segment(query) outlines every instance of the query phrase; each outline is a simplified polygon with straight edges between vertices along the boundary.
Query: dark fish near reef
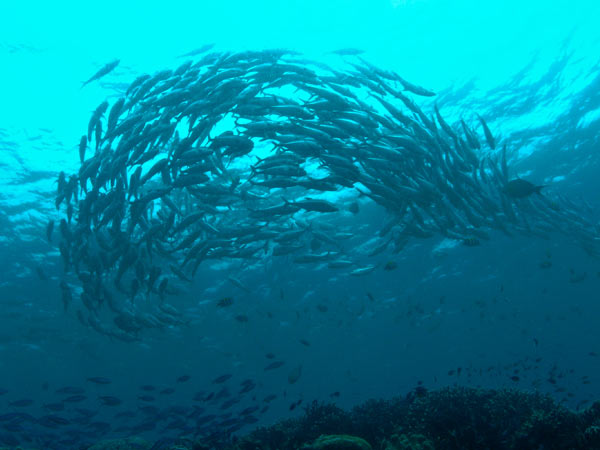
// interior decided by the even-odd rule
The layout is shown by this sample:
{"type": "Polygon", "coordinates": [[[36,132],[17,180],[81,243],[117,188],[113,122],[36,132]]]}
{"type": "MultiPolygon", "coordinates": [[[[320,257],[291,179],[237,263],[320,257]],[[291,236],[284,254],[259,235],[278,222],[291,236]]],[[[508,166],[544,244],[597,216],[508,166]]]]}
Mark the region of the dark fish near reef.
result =
{"type": "Polygon", "coordinates": [[[91,78],[84,82],[83,83],[81,87],[82,88],[91,82],[99,79],[103,77],[109,73],[117,67],[121,60],[117,59],[113,61],[109,63],[108,63],[95,73],[91,78]]]}
{"type": "Polygon", "coordinates": [[[534,193],[541,194],[541,189],[545,187],[545,185],[535,185],[523,179],[518,178],[508,182],[504,189],[504,191],[509,197],[514,198],[522,198],[527,197],[534,193]]]}

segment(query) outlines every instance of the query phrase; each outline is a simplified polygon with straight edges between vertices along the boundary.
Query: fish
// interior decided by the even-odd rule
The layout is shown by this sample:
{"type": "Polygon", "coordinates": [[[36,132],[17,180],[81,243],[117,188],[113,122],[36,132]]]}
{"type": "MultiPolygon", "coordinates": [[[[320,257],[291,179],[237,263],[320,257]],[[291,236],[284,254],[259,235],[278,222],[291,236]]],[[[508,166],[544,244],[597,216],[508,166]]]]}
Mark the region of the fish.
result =
{"type": "Polygon", "coordinates": [[[122,402],[119,398],[112,396],[100,396],[97,398],[101,401],[103,405],[110,406],[117,406],[121,404],[122,402]]]}
{"type": "Polygon", "coordinates": [[[289,384],[294,384],[300,379],[302,372],[302,365],[298,365],[289,372],[288,376],[288,380],[289,384]]]}
{"type": "Polygon", "coordinates": [[[504,191],[509,197],[514,198],[524,198],[529,196],[535,193],[540,194],[545,185],[535,185],[528,181],[518,178],[509,181],[505,186],[504,191]]]}
{"type": "Polygon", "coordinates": [[[367,265],[369,266],[360,267],[355,269],[350,272],[349,271],[349,275],[354,276],[361,276],[369,274],[375,271],[377,267],[377,265],[367,265]]]}
{"type": "MultiPolygon", "coordinates": [[[[219,280],[209,292],[217,308],[233,307],[232,314],[219,310],[216,315],[238,322],[238,333],[250,328],[250,312],[240,310],[229,290],[237,287],[248,297],[266,294],[285,302],[294,297],[275,282],[256,283],[252,274],[256,267],[286,269],[288,262],[299,275],[346,278],[397,269],[397,255],[411,242],[440,236],[472,247],[490,239],[497,230],[507,235],[545,236],[553,232],[567,233],[593,254],[600,254],[597,232],[572,203],[553,193],[527,199],[542,188],[509,178],[513,170],[507,142],[499,154],[477,151],[484,144],[494,150],[496,137],[481,115],[473,112],[488,144],[479,142],[479,134],[463,119],[448,121],[434,102],[431,114],[419,104],[422,96],[431,98],[436,94],[368,61],[353,49],[336,52],[353,56],[345,67],[331,67],[285,50],[218,52],[205,48],[187,53],[199,59],[137,77],[114,99],[105,99],[91,114],[80,143],[79,169],[59,173],[53,202],[59,233],[47,232],[46,239],[56,242],[64,268],[60,284],[64,309],[90,331],[125,342],[142,342],[158,330],[182,329],[199,320],[195,310],[171,307],[202,281],[219,274],[219,280]],[[381,226],[367,228],[374,210],[382,210],[381,226]]],[[[267,310],[264,319],[275,319],[275,314],[267,310]]],[[[332,306],[321,300],[321,311],[332,306]]],[[[377,295],[365,294],[373,303],[377,295]]],[[[298,340],[306,348],[310,341],[298,340]]]]}
{"type": "Polygon", "coordinates": [[[336,54],[342,56],[352,56],[359,55],[364,53],[364,50],[362,50],[354,48],[343,48],[335,50],[334,50],[328,53],[336,54]]]}
{"type": "Polygon", "coordinates": [[[414,94],[427,97],[431,97],[436,95],[436,93],[422,87],[409,82],[402,78],[398,76],[399,81],[403,85],[404,89],[414,94]]]}
{"type": "Polygon", "coordinates": [[[55,224],[54,220],[49,220],[47,225],[46,228],[46,234],[47,240],[50,244],[52,241],[52,237],[54,228],[54,224],[55,224]]]}
{"type": "Polygon", "coordinates": [[[205,53],[211,49],[215,46],[215,43],[208,43],[196,49],[190,51],[186,53],[179,55],[178,58],[186,57],[195,56],[205,53]]]}
{"type": "Polygon", "coordinates": [[[70,403],[78,403],[83,401],[87,399],[87,396],[83,395],[73,395],[63,399],[63,402],[70,403]]]}
{"type": "Polygon", "coordinates": [[[57,389],[55,392],[58,394],[81,394],[85,392],[86,391],[82,388],[73,386],[65,386],[65,387],[57,389]]]}
{"type": "Polygon", "coordinates": [[[96,376],[94,377],[88,377],[87,380],[95,384],[104,385],[111,384],[112,382],[109,378],[96,376]]]}
{"type": "Polygon", "coordinates": [[[120,61],[119,59],[116,59],[106,64],[93,75],[87,81],[83,82],[81,88],[82,88],[91,82],[99,79],[111,72],[119,65],[120,61]]]}
{"type": "Polygon", "coordinates": [[[249,288],[236,278],[232,276],[228,276],[227,279],[234,285],[239,288],[248,293],[252,292],[251,291],[249,288]]]}
{"type": "Polygon", "coordinates": [[[232,305],[233,303],[233,299],[230,297],[225,297],[217,301],[217,306],[221,308],[228,307],[232,305]]]}
{"type": "Polygon", "coordinates": [[[398,264],[394,261],[389,261],[384,265],[383,269],[387,271],[391,271],[396,269],[398,266],[398,264]]]}
{"type": "Polygon", "coordinates": [[[35,402],[31,399],[26,398],[24,399],[17,400],[10,402],[8,402],[8,405],[14,407],[25,407],[30,406],[35,402]]]}
{"type": "Polygon", "coordinates": [[[275,361],[265,366],[264,371],[268,371],[276,369],[282,367],[285,363],[286,362],[282,361],[278,360],[280,361],[275,361]]]}
{"type": "Polygon", "coordinates": [[[224,374],[216,378],[212,381],[214,385],[215,384],[221,384],[225,382],[230,379],[233,375],[231,374],[224,374]]]}
{"type": "Polygon", "coordinates": [[[486,140],[489,146],[492,150],[495,150],[496,146],[495,138],[494,137],[487,124],[483,118],[479,114],[478,117],[482,126],[486,140]]]}

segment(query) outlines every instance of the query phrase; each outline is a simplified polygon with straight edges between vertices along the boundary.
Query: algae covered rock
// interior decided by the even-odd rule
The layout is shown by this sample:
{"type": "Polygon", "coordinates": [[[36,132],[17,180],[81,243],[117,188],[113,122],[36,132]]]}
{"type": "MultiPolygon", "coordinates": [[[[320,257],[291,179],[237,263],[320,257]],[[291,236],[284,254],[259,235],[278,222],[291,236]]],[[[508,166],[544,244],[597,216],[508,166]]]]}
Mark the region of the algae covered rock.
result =
{"type": "Polygon", "coordinates": [[[384,450],[435,450],[433,443],[426,437],[420,434],[403,434],[399,435],[393,435],[390,441],[384,441],[384,450]]]}
{"type": "Polygon", "coordinates": [[[152,444],[140,438],[134,437],[129,438],[118,439],[103,441],[95,444],[89,447],[88,450],[147,450],[151,448],[152,444]]]}
{"type": "Polygon", "coordinates": [[[372,450],[371,444],[359,437],[347,435],[322,435],[310,445],[303,447],[304,450],[372,450]]]}

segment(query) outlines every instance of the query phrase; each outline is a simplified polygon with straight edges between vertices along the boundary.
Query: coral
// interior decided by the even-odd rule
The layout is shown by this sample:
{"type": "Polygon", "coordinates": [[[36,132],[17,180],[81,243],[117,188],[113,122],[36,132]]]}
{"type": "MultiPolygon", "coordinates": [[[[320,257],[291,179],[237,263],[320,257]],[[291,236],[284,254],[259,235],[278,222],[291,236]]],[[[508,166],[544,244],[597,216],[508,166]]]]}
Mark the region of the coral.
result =
{"type": "Polygon", "coordinates": [[[435,450],[433,443],[425,436],[418,434],[402,434],[400,435],[393,435],[390,439],[383,442],[383,450],[435,450]]]}
{"type": "Polygon", "coordinates": [[[146,450],[151,448],[152,444],[142,439],[136,437],[128,438],[103,441],[93,445],[87,449],[89,450],[146,450]]]}
{"type": "Polygon", "coordinates": [[[372,450],[371,445],[363,439],[359,437],[347,435],[322,435],[311,444],[301,447],[306,450],[372,450]]]}

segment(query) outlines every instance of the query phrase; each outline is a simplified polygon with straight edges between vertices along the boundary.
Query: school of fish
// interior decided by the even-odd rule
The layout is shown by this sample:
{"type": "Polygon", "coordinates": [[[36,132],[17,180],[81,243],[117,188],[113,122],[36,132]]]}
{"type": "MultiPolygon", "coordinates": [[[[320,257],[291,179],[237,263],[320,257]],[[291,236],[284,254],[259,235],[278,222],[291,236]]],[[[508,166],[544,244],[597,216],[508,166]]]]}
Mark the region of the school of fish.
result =
{"type": "MultiPolygon", "coordinates": [[[[471,246],[490,238],[494,232],[548,237],[551,233],[562,232],[592,255],[599,255],[595,227],[567,200],[510,174],[507,144],[498,142],[483,117],[447,123],[434,100],[435,93],[367,62],[358,54],[343,52],[348,68],[340,71],[291,51],[200,52],[177,68],[138,76],[115,102],[103,101],[91,115],[87,131],[79,142],[80,171],[58,176],[55,205],[62,215],[55,240],[54,220],[47,225],[47,239],[57,243],[65,271],[60,285],[64,309],[73,309],[82,324],[103,335],[126,341],[137,341],[145,330],[186,325],[188,318],[168,300],[186,290],[203,264],[219,261],[241,261],[243,267],[272,258],[286,258],[296,264],[346,272],[350,276],[368,275],[379,267],[350,251],[346,242],[371,242],[367,256],[399,252],[411,240],[441,235],[471,246]],[[359,230],[335,228],[338,217],[358,215],[360,206],[372,202],[385,210],[387,218],[375,236],[361,236],[359,230]],[[414,99],[420,97],[426,105],[422,109],[414,99]]],[[[99,71],[86,84],[115,69],[118,59],[99,71]]],[[[232,275],[228,281],[247,293],[253,289],[232,275]]],[[[226,306],[232,300],[223,298],[218,306],[226,306]]]]}

